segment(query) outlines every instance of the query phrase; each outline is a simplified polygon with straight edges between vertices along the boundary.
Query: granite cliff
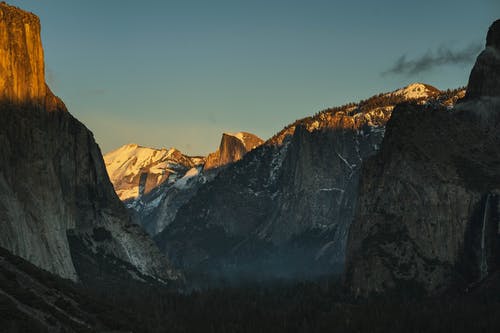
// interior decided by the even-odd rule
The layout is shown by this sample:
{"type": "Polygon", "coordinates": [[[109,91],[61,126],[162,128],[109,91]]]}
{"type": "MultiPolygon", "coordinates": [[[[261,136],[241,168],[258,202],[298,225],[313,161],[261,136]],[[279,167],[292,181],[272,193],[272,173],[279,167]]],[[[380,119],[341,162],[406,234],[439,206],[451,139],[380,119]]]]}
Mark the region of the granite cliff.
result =
{"type": "Polygon", "coordinates": [[[485,48],[478,57],[470,75],[468,91],[467,90],[466,99],[475,99],[489,97],[500,97],[500,20],[496,20],[490,27],[487,35],[485,48]]]}
{"type": "Polygon", "coordinates": [[[69,113],[63,103],[51,93],[45,83],[42,45],[40,38],[40,23],[36,16],[1,2],[0,7],[0,55],[0,79],[2,99],[0,106],[0,220],[1,230],[0,245],[40,267],[66,278],[77,280],[81,277],[79,259],[81,254],[115,262],[123,262],[143,274],[165,280],[176,276],[155,245],[139,227],[133,224],[127,211],[116,195],[108,178],[100,150],[89,130],[69,113]]]}
{"type": "Polygon", "coordinates": [[[470,76],[466,97],[454,109],[406,104],[397,106],[388,124],[381,151],[363,165],[355,218],[349,234],[346,275],[347,285],[356,296],[367,296],[395,291],[399,294],[436,294],[452,288],[463,288],[481,281],[498,268],[498,259],[500,211],[499,201],[500,189],[500,144],[499,125],[500,105],[495,97],[500,96],[498,69],[500,65],[499,51],[500,21],[496,21],[489,30],[486,48],[479,56],[470,76]]]}
{"type": "Polygon", "coordinates": [[[0,3],[0,44],[2,48],[0,55],[0,100],[16,103],[24,103],[29,102],[35,104],[43,104],[47,91],[45,82],[44,61],[44,56],[40,34],[40,23],[38,18],[33,14],[14,9],[4,3],[0,3]]]}
{"type": "Polygon", "coordinates": [[[245,132],[239,132],[234,134],[230,133],[223,133],[218,150],[208,155],[204,166],[204,170],[208,170],[225,166],[240,160],[246,153],[262,144],[263,140],[253,134],[245,132]]]}

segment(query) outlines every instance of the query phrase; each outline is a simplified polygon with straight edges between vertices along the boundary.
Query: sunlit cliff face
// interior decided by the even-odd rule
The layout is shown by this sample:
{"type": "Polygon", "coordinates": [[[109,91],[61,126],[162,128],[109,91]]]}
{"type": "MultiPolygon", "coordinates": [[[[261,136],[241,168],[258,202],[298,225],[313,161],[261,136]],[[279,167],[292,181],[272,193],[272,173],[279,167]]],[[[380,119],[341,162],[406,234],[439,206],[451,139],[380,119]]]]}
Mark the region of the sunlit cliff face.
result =
{"type": "Polygon", "coordinates": [[[39,104],[43,102],[46,96],[47,90],[45,83],[44,70],[44,57],[40,34],[40,24],[39,20],[35,15],[21,11],[15,7],[0,2],[0,100],[13,103],[32,104],[39,104]]]}

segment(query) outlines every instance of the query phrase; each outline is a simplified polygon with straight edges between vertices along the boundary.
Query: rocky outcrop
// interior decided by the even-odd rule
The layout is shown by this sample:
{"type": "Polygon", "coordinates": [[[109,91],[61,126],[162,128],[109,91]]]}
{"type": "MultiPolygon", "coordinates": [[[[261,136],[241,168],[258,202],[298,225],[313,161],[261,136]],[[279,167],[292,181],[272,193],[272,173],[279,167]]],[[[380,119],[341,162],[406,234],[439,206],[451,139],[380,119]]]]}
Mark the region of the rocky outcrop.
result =
{"type": "Polygon", "coordinates": [[[246,153],[262,144],[263,140],[253,134],[245,132],[239,132],[234,134],[230,133],[223,133],[220,144],[219,149],[215,152],[208,155],[204,166],[204,170],[209,170],[225,166],[240,160],[246,153]]]}
{"type": "Polygon", "coordinates": [[[363,165],[355,218],[350,230],[347,254],[346,281],[348,286],[355,295],[364,296],[375,294],[384,294],[394,291],[398,294],[435,294],[454,287],[463,287],[482,280],[498,267],[500,208],[499,204],[500,184],[500,137],[496,126],[486,119],[496,119],[500,111],[500,107],[496,103],[485,104],[482,99],[491,97],[498,93],[499,76],[491,69],[498,68],[500,62],[485,64],[485,58],[498,38],[494,33],[498,26],[498,20],[490,29],[486,51],[479,56],[471,75],[466,100],[450,110],[433,106],[401,105],[396,108],[388,124],[381,151],[363,165]]]}
{"type": "Polygon", "coordinates": [[[168,263],[153,243],[140,228],[132,224],[127,211],[114,192],[106,172],[100,150],[94,140],[92,133],[81,123],[70,115],[62,102],[46,88],[44,97],[38,83],[43,77],[43,65],[38,58],[41,54],[40,36],[32,36],[40,30],[37,17],[1,3],[0,26],[9,28],[0,32],[2,36],[30,36],[28,41],[22,39],[14,42],[14,37],[2,40],[10,43],[0,45],[13,59],[21,59],[12,66],[2,68],[1,80],[17,87],[13,90],[6,89],[7,97],[0,105],[0,222],[1,228],[0,245],[40,267],[66,278],[77,280],[80,276],[71,255],[74,248],[67,235],[84,245],[91,253],[121,260],[130,264],[144,274],[167,280],[175,276],[168,263]],[[36,103],[41,98],[45,103],[36,103]]]}
{"type": "Polygon", "coordinates": [[[24,103],[29,102],[35,104],[43,104],[45,100],[46,90],[44,72],[44,56],[40,34],[40,23],[38,18],[33,14],[19,10],[2,2],[0,5],[0,44],[2,48],[0,55],[0,101],[16,103],[24,103]]]}
{"type": "Polygon", "coordinates": [[[496,20],[490,27],[487,36],[486,43],[486,47],[478,57],[470,75],[466,99],[476,99],[482,97],[500,97],[500,80],[498,79],[500,76],[500,20],[496,20]]]}
{"type": "Polygon", "coordinates": [[[451,98],[452,93],[445,94],[432,87],[421,84],[413,84],[405,88],[386,94],[382,94],[361,102],[323,111],[314,116],[293,123],[262,145],[248,153],[243,159],[222,170],[214,180],[203,185],[189,202],[180,208],[174,221],[155,239],[173,261],[187,269],[214,270],[221,274],[241,273],[248,276],[252,274],[272,274],[280,275],[301,274],[306,275],[336,271],[343,265],[348,228],[353,217],[357,193],[359,172],[362,162],[377,151],[383,137],[386,123],[390,117],[395,103],[409,99],[422,103],[435,99],[438,103],[451,98]]]}

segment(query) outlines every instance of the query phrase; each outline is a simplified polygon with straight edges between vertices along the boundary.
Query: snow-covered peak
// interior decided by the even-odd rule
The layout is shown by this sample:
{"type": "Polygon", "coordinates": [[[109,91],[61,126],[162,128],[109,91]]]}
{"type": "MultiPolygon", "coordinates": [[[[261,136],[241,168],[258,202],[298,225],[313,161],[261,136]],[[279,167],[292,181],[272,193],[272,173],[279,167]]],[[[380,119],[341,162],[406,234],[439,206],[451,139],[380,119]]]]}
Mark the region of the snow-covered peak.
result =
{"type": "Polygon", "coordinates": [[[178,150],[174,148],[167,149],[163,148],[159,149],[144,147],[134,144],[127,144],[105,155],[104,159],[107,171],[110,178],[120,199],[124,200],[136,197],[140,194],[139,186],[141,175],[147,174],[147,178],[144,186],[146,192],[150,189],[162,183],[175,175],[203,162],[198,158],[193,158],[184,155],[178,150]]]}
{"type": "Polygon", "coordinates": [[[129,144],[121,147],[105,155],[104,154],[104,159],[108,173],[112,179],[117,177],[115,176],[125,176],[136,170],[156,163],[163,160],[170,154],[166,149],[158,149],[143,147],[136,144],[129,144]]]}
{"type": "Polygon", "coordinates": [[[408,100],[433,97],[438,94],[440,91],[436,88],[426,84],[420,83],[413,83],[403,88],[401,88],[389,94],[394,95],[402,95],[408,100]]]}

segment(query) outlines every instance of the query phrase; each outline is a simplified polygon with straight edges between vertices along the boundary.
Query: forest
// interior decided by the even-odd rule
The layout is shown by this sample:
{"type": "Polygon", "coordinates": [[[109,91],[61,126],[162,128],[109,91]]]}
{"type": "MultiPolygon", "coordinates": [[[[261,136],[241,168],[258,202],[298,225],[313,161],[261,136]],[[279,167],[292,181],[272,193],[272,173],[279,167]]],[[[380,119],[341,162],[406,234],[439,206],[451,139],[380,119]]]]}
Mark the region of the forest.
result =
{"type": "Polygon", "coordinates": [[[22,314],[7,295],[12,295],[25,305],[45,311],[55,318],[66,321],[73,331],[88,332],[88,328],[59,315],[56,307],[63,308],[86,322],[103,324],[106,329],[96,331],[145,332],[383,332],[493,332],[500,326],[500,297],[498,277],[494,276],[482,287],[471,288],[467,293],[449,293],[438,298],[407,299],[390,295],[384,299],[355,299],[344,290],[341,278],[337,276],[325,276],[306,281],[276,279],[258,283],[243,282],[238,284],[222,280],[206,283],[208,287],[179,291],[177,286],[163,286],[152,283],[122,282],[114,287],[76,284],[39,269],[22,259],[11,255],[4,251],[2,261],[16,266],[19,272],[15,273],[0,264],[0,282],[3,287],[0,296],[0,328],[10,332],[46,332],[45,328],[30,317],[22,314]],[[52,295],[60,292],[71,297],[75,302],[66,300],[59,296],[54,305],[50,305],[31,288],[23,283],[23,272],[35,278],[39,284],[49,287],[52,295]],[[83,317],[79,314],[82,310],[87,314],[83,317]]]}

